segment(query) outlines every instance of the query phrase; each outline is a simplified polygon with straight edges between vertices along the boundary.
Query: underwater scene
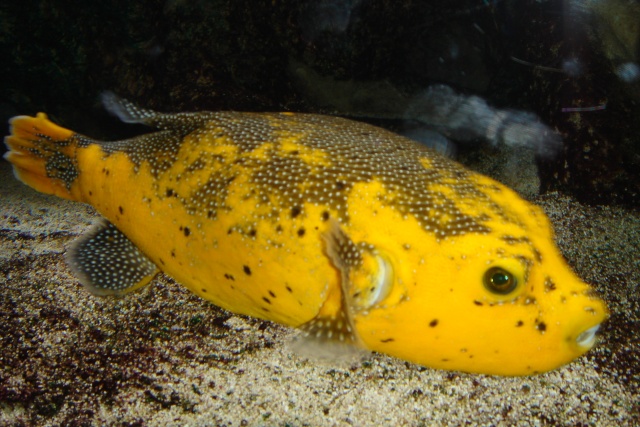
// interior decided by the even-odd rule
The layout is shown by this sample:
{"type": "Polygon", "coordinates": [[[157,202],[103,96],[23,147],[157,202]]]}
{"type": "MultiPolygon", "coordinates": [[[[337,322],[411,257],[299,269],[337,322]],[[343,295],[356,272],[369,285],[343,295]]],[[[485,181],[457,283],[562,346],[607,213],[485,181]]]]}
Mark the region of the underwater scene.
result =
{"type": "Polygon", "coordinates": [[[5,123],[0,176],[0,426],[640,426],[640,2],[636,0],[396,0],[107,0],[102,2],[10,0],[0,5],[0,120],[5,123]]]}

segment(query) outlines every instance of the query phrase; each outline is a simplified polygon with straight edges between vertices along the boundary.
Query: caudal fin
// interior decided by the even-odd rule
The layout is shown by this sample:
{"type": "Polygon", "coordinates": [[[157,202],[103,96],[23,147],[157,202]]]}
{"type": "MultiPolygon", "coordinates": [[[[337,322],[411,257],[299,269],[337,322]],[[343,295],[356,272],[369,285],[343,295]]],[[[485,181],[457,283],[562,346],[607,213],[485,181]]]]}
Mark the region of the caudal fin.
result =
{"type": "Polygon", "coordinates": [[[38,113],[36,117],[24,116],[17,116],[10,119],[11,134],[5,138],[5,143],[9,151],[3,157],[13,165],[14,175],[21,181],[38,191],[73,200],[75,199],[71,192],[71,187],[78,174],[75,153],[77,146],[77,134],[50,121],[44,113],[38,113]]]}

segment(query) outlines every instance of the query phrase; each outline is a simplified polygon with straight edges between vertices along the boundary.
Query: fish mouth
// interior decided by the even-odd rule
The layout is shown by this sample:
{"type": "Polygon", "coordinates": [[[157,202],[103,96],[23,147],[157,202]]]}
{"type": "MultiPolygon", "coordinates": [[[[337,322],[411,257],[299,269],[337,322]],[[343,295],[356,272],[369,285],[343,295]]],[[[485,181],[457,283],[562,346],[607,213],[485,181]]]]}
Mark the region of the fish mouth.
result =
{"type": "Polygon", "coordinates": [[[578,335],[576,339],[576,343],[578,346],[587,350],[591,348],[595,344],[596,340],[596,334],[600,327],[600,323],[584,331],[578,335]]]}

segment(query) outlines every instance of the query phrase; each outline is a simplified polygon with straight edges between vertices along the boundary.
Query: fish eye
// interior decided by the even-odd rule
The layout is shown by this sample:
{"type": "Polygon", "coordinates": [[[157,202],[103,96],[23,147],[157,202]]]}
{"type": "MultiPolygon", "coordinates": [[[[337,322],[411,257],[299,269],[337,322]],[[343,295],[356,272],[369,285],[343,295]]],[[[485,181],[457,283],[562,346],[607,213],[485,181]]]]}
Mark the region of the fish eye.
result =
{"type": "Polygon", "coordinates": [[[493,267],[486,271],[484,278],[484,286],[493,293],[503,295],[511,293],[517,287],[517,279],[513,274],[500,267],[493,267]]]}

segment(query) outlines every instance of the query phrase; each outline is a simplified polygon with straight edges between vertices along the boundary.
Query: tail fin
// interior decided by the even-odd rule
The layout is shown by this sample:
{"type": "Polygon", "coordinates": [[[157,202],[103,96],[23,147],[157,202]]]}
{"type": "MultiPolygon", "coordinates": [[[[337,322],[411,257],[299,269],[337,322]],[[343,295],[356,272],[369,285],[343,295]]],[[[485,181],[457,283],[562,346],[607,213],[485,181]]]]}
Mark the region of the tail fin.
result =
{"type": "Polygon", "coordinates": [[[75,200],[75,198],[71,193],[71,186],[78,174],[75,153],[77,146],[76,134],[51,122],[44,113],[38,113],[36,117],[22,116],[17,116],[10,119],[11,134],[5,138],[5,144],[9,150],[4,156],[13,166],[16,178],[38,191],[68,199],[75,200]]]}

